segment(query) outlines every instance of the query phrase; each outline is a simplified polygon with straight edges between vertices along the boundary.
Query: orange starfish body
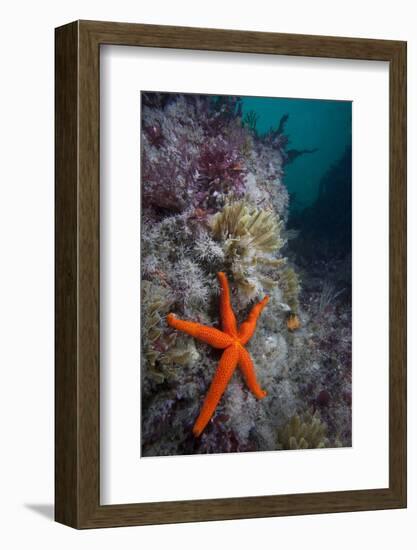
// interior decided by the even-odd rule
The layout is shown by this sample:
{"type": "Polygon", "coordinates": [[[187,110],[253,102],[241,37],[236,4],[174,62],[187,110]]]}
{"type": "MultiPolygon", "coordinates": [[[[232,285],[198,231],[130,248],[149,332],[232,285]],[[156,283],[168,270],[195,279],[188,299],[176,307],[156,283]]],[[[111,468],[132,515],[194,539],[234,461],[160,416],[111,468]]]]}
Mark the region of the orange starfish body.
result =
{"type": "Polygon", "coordinates": [[[178,319],[171,312],[167,317],[167,322],[171,327],[186,333],[201,341],[206,343],[216,348],[224,350],[200,412],[192,431],[196,437],[200,436],[213,414],[237,366],[240,367],[246,383],[251,392],[259,399],[266,397],[266,392],[262,390],[257,381],[253,363],[248,351],[244,348],[255,332],[257,319],[269,300],[267,296],[253,307],[246,320],[238,328],[235,315],[230,302],[230,293],[226,275],[222,271],[217,275],[221,286],[220,303],[220,313],[222,330],[192,322],[178,319]]]}

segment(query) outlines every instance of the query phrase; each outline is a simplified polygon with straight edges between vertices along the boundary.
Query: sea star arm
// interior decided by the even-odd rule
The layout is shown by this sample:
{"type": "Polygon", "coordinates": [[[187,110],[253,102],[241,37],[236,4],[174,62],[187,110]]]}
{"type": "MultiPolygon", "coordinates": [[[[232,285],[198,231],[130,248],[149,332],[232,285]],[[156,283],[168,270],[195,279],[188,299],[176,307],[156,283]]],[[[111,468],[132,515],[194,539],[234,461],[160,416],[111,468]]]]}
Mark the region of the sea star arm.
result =
{"type": "Polygon", "coordinates": [[[224,272],[218,272],[218,279],[221,287],[220,300],[220,314],[222,322],[222,328],[224,331],[232,336],[237,336],[237,324],[235,315],[231,306],[230,297],[230,292],[227,278],[224,272]]]}
{"type": "Polygon", "coordinates": [[[261,388],[257,381],[254,366],[251,358],[248,352],[242,347],[241,347],[239,351],[239,357],[238,362],[246,383],[251,392],[260,400],[268,394],[263,390],[261,388]]]}
{"type": "Polygon", "coordinates": [[[256,328],[256,324],[260,314],[270,299],[267,295],[264,299],[255,305],[254,305],[247,318],[241,325],[238,333],[239,341],[244,345],[250,340],[254,333],[256,328]]]}
{"type": "Polygon", "coordinates": [[[202,432],[211,418],[217,406],[236,367],[239,357],[239,350],[237,345],[230,345],[223,353],[217,369],[210,386],[199,415],[194,425],[193,430],[194,435],[198,437],[202,432]]]}
{"type": "Polygon", "coordinates": [[[233,338],[227,334],[219,330],[212,327],[205,326],[195,322],[186,321],[176,318],[174,314],[170,313],[167,317],[167,322],[171,327],[186,333],[201,341],[209,344],[213,347],[220,349],[223,349],[229,346],[233,343],[233,338]]]}

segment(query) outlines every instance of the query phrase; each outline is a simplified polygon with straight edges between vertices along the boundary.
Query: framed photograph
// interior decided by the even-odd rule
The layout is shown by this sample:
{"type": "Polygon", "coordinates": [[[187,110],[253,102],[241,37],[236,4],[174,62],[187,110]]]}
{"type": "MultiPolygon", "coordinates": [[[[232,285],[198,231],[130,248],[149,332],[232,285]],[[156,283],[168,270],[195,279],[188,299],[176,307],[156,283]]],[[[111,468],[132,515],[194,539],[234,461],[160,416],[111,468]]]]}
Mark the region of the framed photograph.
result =
{"type": "Polygon", "coordinates": [[[76,21],[56,30],[56,520],[75,529],[398,508],[406,507],[406,42],[84,21],[76,21]]]}

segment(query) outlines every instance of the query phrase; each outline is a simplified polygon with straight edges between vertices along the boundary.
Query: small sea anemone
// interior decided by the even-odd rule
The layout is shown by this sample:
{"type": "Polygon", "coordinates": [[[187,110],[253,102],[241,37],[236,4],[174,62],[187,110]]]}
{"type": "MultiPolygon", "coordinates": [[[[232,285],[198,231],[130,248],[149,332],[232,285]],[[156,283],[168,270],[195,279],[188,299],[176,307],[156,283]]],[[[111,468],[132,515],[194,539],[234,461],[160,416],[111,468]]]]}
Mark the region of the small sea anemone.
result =
{"type": "Polygon", "coordinates": [[[143,353],[149,365],[153,367],[162,350],[170,346],[172,342],[172,337],[170,338],[164,335],[164,324],[163,320],[172,302],[172,297],[169,289],[149,281],[143,280],[141,288],[142,304],[142,331],[143,353]]]}
{"type": "Polygon", "coordinates": [[[292,332],[300,328],[301,324],[300,320],[297,314],[292,313],[288,316],[287,321],[287,326],[288,330],[292,332]]]}
{"type": "MultiPolygon", "coordinates": [[[[286,267],[279,272],[279,286],[283,293],[284,299],[291,309],[291,310],[295,315],[298,311],[299,307],[299,303],[300,283],[299,278],[297,274],[293,268],[289,266],[284,266],[286,267]]],[[[294,327],[299,329],[299,326],[294,327]]],[[[294,320],[290,323],[293,324],[294,320]]]]}
{"type": "Polygon", "coordinates": [[[211,268],[213,265],[218,264],[219,270],[224,263],[224,252],[220,244],[212,239],[207,233],[202,231],[198,236],[195,241],[194,248],[194,253],[199,263],[210,265],[211,268]]]}
{"type": "Polygon", "coordinates": [[[179,337],[166,326],[165,317],[172,303],[173,295],[170,289],[155,283],[142,279],[142,352],[144,360],[143,370],[145,386],[149,391],[149,386],[153,384],[162,384],[168,379],[175,379],[179,377],[178,365],[192,365],[200,358],[193,341],[179,337]]]}
{"type": "Polygon", "coordinates": [[[329,441],[326,436],[327,432],[327,425],[321,421],[319,413],[317,411],[313,414],[307,412],[301,415],[294,415],[290,420],[278,433],[278,439],[281,447],[286,450],[326,448],[329,445],[329,441]]]}
{"type": "Polygon", "coordinates": [[[260,209],[248,204],[245,200],[228,203],[221,211],[214,215],[211,221],[211,227],[214,238],[222,242],[226,264],[245,301],[249,301],[262,291],[264,287],[269,288],[277,283],[263,270],[280,266],[285,260],[273,255],[283,246],[284,242],[280,235],[283,224],[271,210],[260,209]]]}
{"type": "Polygon", "coordinates": [[[282,228],[282,222],[278,220],[275,214],[271,211],[259,209],[251,206],[243,200],[230,203],[225,206],[222,211],[213,216],[211,225],[213,233],[215,237],[224,241],[234,241],[235,245],[236,254],[241,255],[248,255],[254,251],[258,252],[269,253],[279,249],[283,246],[284,242],[280,237],[280,232],[282,228]]]}

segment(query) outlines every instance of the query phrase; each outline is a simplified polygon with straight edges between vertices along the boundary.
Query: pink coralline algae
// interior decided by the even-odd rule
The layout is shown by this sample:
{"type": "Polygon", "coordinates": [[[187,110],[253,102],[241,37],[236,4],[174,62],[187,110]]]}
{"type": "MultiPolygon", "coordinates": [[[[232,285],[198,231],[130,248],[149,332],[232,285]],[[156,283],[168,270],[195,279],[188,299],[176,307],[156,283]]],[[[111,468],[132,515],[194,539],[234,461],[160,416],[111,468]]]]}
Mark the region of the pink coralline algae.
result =
{"type": "MultiPolygon", "coordinates": [[[[175,212],[181,212],[190,207],[206,209],[216,211],[228,197],[238,198],[245,194],[246,182],[249,174],[254,174],[259,181],[271,182],[275,179],[278,186],[282,175],[281,164],[282,155],[278,150],[272,151],[273,146],[259,142],[255,148],[252,133],[241,125],[240,111],[236,102],[218,100],[214,109],[214,100],[207,96],[178,95],[174,94],[170,101],[158,101],[156,109],[148,100],[143,104],[141,169],[143,200],[144,205],[158,210],[165,209],[175,212]],[[268,155],[268,163],[263,161],[268,155]]],[[[269,198],[271,193],[265,188],[269,198]]]]}

